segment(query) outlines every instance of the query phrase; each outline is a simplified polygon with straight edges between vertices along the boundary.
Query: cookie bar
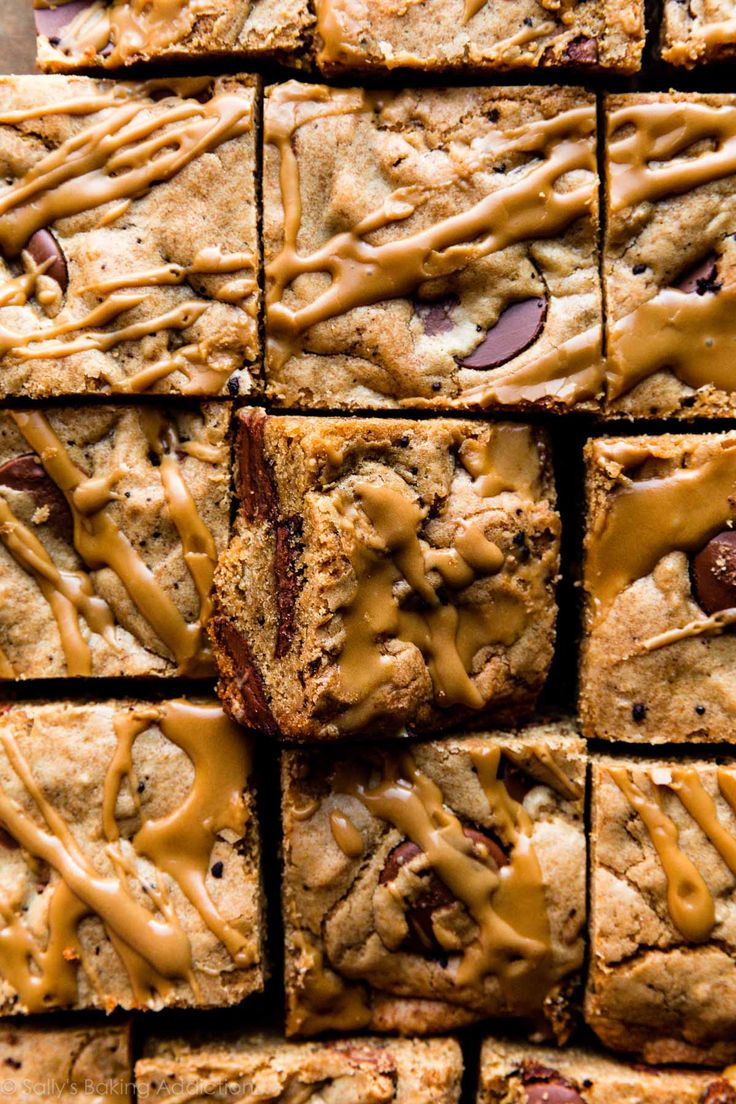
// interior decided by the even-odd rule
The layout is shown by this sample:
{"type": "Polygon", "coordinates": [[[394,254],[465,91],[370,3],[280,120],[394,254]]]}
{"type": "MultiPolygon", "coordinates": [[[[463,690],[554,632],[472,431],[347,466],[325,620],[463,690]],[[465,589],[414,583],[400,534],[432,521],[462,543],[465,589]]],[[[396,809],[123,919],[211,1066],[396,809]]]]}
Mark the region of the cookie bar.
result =
{"type": "Polygon", "coordinates": [[[211,608],[211,590],[217,555],[227,546],[230,524],[229,404],[211,404],[165,411],[158,406],[87,406],[0,412],[0,679],[72,676],[169,675],[209,676],[214,670],[205,627],[211,608]]]}
{"type": "Polygon", "coordinates": [[[258,243],[256,225],[254,124],[257,90],[256,78],[221,77],[142,81],[126,84],[82,77],[0,77],[0,396],[39,397],[57,395],[151,391],[208,395],[250,391],[258,355],[258,243]]]}
{"type": "Polygon", "coordinates": [[[736,95],[644,94],[610,96],[607,101],[607,234],[603,259],[608,322],[606,410],[609,414],[649,417],[732,416],[736,410],[736,375],[733,369],[736,344],[736,170],[732,152],[736,141],[736,95]]]}
{"type": "Polygon", "coordinates": [[[0,1095],[16,1104],[112,1104],[116,1102],[130,1104],[133,1099],[133,1077],[129,1027],[124,1025],[86,1026],[71,1025],[45,1028],[6,1023],[0,1033],[0,1095]]]}
{"type": "Polygon", "coordinates": [[[662,58],[671,64],[690,68],[705,62],[727,62],[736,55],[736,7],[733,0],[699,0],[699,4],[683,4],[675,0],[664,0],[661,40],[662,58]]]}
{"type": "Polygon", "coordinates": [[[315,0],[317,19],[317,62],[326,73],[355,70],[382,71],[404,68],[435,72],[451,69],[510,70],[537,66],[633,72],[640,68],[644,37],[644,6],[641,0],[631,0],[618,8],[606,0],[560,8],[541,0],[514,0],[501,6],[481,0],[434,0],[414,4],[390,0],[375,5],[368,0],[315,0]]]}
{"type": "Polygon", "coordinates": [[[146,1055],[136,1063],[136,1082],[140,1099],[167,1097],[184,1091],[190,1104],[205,1104],[222,1091],[262,1102],[343,1101],[353,1104],[458,1104],[463,1060],[458,1042],[449,1039],[415,1040],[383,1040],[366,1037],[323,1043],[290,1044],[274,1038],[258,1036],[199,1043],[188,1040],[151,1041],[146,1048],[146,1055]]]}
{"type": "Polygon", "coordinates": [[[567,724],[537,724],[521,732],[493,732],[423,744],[299,750],[283,752],[284,891],[283,896],[286,948],[287,1033],[298,1036],[363,1028],[407,1034],[436,1033],[486,1018],[515,1019],[542,1035],[564,1040],[571,1029],[571,997],[582,962],[585,916],[584,747],[567,724]]]}
{"type": "Polygon", "coordinates": [[[454,88],[375,93],[358,89],[337,89],[291,82],[270,88],[265,102],[264,233],[268,389],[272,400],[287,407],[368,408],[407,406],[560,408],[590,404],[601,389],[601,305],[597,255],[596,124],[594,95],[575,88],[454,88]]]}
{"type": "Polygon", "coordinates": [[[726,1064],[736,1059],[736,1008],[734,914],[736,907],[736,760],[601,759],[593,764],[592,785],[590,969],[586,999],[586,1020],[606,1045],[616,1050],[639,1053],[650,1063],[726,1064]]]}
{"type": "Polygon", "coordinates": [[[733,741],[736,706],[732,688],[736,657],[736,535],[732,528],[736,513],[736,433],[595,439],[586,446],[589,510],[585,565],[586,621],[583,647],[580,708],[586,736],[647,743],[675,741],[733,741]]]}
{"type": "Polygon", "coordinates": [[[207,61],[220,58],[281,61],[299,64],[308,49],[313,21],[307,0],[218,0],[214,5],[204,0],[76,0],[33,0],[36,29],[39,67],[53,73],[91,67],[113,69],[142,62],[207,61]]]}
{"type": "Polygon", "coordinates": [[[215,610],[209,626],[226,710],[248,727],[297,741],[440,731],[461,724],[464,717],[515,717],[529,712],[552,660],[559,540],[554,485],[544,438],[529,426],[443,420],[422,421],[342,418],[270,417],[260,410],[240,411],[237,447],[240,511],[235,537],[216,570],[215,610]]]}
{"type": "Polygon", "coordinates": [[[506,1043],[491,1038],[484,1043],[481,1054],[480,1077],[477,1104],[644,1104],[732,1104],[736,1099],[736,1077],[691,1069],[663,1068],[649,1070],[640,1065],[636,1066],[578,1047],[563,1050],[506,1043]]]}
{"type": "Polygon", "coordinates": [[[119,701],[6,706],[0,717],[0,881],[2,885],[4,926],[0,952],[0,1013],[42,1012],[57,1008],[112,1008],[213,1007],[234,1004],[263,987],[262,918],[258,837],[248,738],[224,715],[219,702],[174,700],[157,703],[119,701]]]}

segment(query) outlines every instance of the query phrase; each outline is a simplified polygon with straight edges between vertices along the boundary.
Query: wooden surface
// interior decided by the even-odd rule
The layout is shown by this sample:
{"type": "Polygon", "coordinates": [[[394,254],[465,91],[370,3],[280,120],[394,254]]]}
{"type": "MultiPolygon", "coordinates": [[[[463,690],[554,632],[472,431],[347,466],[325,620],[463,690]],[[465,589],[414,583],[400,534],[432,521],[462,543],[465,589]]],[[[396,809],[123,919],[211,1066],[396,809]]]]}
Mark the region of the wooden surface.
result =
{"type": "Polygon", "coordinates": [[[32,6],[33,0],[0,0],[0,73],[26,73],[35,71],[35,43],[32,6]]]}

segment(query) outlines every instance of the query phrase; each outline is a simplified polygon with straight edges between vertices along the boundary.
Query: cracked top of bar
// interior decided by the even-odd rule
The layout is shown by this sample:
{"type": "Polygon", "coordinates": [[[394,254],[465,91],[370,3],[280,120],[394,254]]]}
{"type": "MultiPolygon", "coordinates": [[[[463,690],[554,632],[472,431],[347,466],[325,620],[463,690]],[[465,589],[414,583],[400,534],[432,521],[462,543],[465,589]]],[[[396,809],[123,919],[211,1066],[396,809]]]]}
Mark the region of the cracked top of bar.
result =
{"type": "Polygon", "coordinates": [[[250,391],[258,352],[257,317],[258,304],[254,129],[256,78],[229,77],[117,82],[76,77],[27,77],[0,78],[0,396],[33,397],[155,391],[209,395],[250,391]]]}

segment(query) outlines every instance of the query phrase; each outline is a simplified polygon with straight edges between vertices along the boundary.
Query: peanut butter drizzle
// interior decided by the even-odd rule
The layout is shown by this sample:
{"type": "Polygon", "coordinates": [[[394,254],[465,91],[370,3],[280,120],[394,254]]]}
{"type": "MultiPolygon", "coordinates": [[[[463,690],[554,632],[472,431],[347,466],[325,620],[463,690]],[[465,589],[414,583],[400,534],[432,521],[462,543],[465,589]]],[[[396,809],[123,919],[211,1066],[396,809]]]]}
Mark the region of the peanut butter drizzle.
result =
{"type": "Polygon", "coordinates": [[[330,815],[329,821],[332,835],[338,846],[348,858],[355,859],[361,857],[364,851],[364,842],[361,834],[346,814],[336,809],[330,815]]]}
{"type": "MultiPolygon", "coordinates": [[[[190,943],[167,893],[141,877],[137,867],[120,851],[115,806],[123,779],[127,777],[138,808],[131,751],[136,738],[156,723],[165,737],[182,749],[194,764],[194,785],[183,805],[161,820],[145,820],[131,842],[132,849],[177,883],[211,931],[223,942],[237,966],[250,966],[253,957],[245,950],[245,938],[221,918],[205,888],[205,873],[219,832],[227,828],[241,836],[246,822],[242,794],[250,772],[249,752],[241,734],[224,715],[219,705],[197,705],[182,700],[120,714],[114,722],[119,743],[105,781],[102,823],[111,862],[121,877],[102,876],[80,848],[65,821],[43,794],[10,731],[0,731],[0,745],[46,825],[43,829],[0,789],[0,821],[30,856],[48,863],[61,879],[54,888],[48,915],[49,936],[45,949],[39,946],[17,911],[5,901],[0,906],[5,925],[0,932],[0,974],[14,987],[28,1011],[46,1011],[52,1006],[73,1004],[77,997],[77,962],[83,959],[76,928],[86,916],[99,916],[128,973],[136,1002],[144,1006],[154,992],[166,996],[173,979],[184,979],[196,987],[190,943]],[[125,875],[136,879],[153,905],[153,912],[136,899],[125,875]]],[[[86,973],[94,969],[82,960],[86,973]]]]}
{"type": "Polygon", "coordinates": [[[477,935],[462,953],[456,976],[458,986],[479,986],[488,975],[496,976],[511,1010],[518,1014],[537,1011],[556,980],[551,961],[551,945],[543,878],[532,841],[533,825],[525,809],[511,798],[498,775],[501,752],[497,746],[471,752],[471,758],[489,805],[493,829],[511,853],[503,872],[480,860],[463,831],[462,824],[445,804],[440,788],[418,768],[409,752],[386,763],[383,779],[374,787],[355,781],[349,791],[375,816],[388,822],[423,851],[430,865],[457,900],[464,904],[477,926],[477,935]]]}
{"type": "MultiPolygon", "coordinates": [[[[298,128],[325,114],[369,112],[374,108],[369,94],[309,88],[292,83],[279,87],[268,99],[265,120],[265,140],[278,148],[284,237],[282,249],[266,267],[267,289],[266,297],[270,358],[278,370],[298,351],[307,332],[317,324],[360,307],[411,295],[427,280],[460,271],[472,261],[519,242],[555,236],[585,214],[595,202],[594,108],[574,108],[550,120],[537,121],[497,136],[493,148],[539,155],[524,170],[508,176],[505,186],[471,205],[466,211],[439,221],[433,226],[378,244],[370,240],[378,231],[408,219],[438,191],[467,182],[484,167],[488,153],[470,156],[452,176],[436,183],[398,189],[353,228],[337,234],[309,255],[299,253],[298,239],[301,223],[300,173],[293,143],[298,128]],[[310,272],[329,275],[330,283],[308,306],[290,308],[287,295],[299,277],[310,272]],[[591,181],[562,192],[558,182],[577,169],[591,172],[591,181]]],[[[554,357],[542,375],[527,365],[527,386],[544,386],[559,367],[554,357]]]]}
{"type": "Polygon", "coordinates": [[[515,493],[527,501],[537,501],[542,495],[539,458],[535,444],[533,431],[528,425],[492,425],[486,440],[473,438],[465,440],[461,445],[460,454],[462,465],[474,479],[473,488],[480,498],[493,498],[505,492],[515,493]]]}
{"type": "Polygon", "coordinates": [[[736,39],[736,19],[730,18],[706,24],[699,28],[692,26],[688,29],[687,36],[684,41],[671,43],[662,50],[663,59],[673,64],[683,64],[690,67],[706,55],[711,48],[723,45],[732,46],[736,39]]]}
{"type": "MultiPolygon", "coordinates": [[[[611,113],[609,125],[610,209],[615,213],[684,193],[736,174],[736,121],[732,107],[693,102],[654,103],[624,105],[611,113]],[[688,152],[699,142],[707,145],[694,156],[688,152]]],[[[736,284],[725,282],[718,293],[688,294],[676,288],[663,288],[636,309],[609,324],[609,346],[606,373],[608,398],[615,400],[658,371],[666,369],[691,388],[712,385],[729,393],[736,388],[736,377],[733,370],[736,342],[733,320],[736,307],[736,284]]]]}
{"type": "MultiPolygon", "coordinates": [[[[728,524],[734,515],[732,499],[736,490],[736,440],[724,440],[713,455],[696,466],[679,469],[662,478],[641,479],[624,485],[611,496],[604,511],[599,514],[587,539],[585,585],[593,604],[593,616],[596,621],[603,620],[618,595],[637,580],[649,575],[661,558],[672,551],[692,552],[701,547],[713,535],[728,524]]],[[[606,446],[605,458],[615,459],[615,446],[606,446]]],[[[715,624],[714,631],[721,631],[722,625],[715,624]]]]}
{"type": "Polygon", "coordinates": [[[448,586],[464,589],[477,578],[498,572],[505,561],[502,553],[473,522],[460,527],[453,549],[432,549],[417,534],[427,511],[394,488],[361,482],[339,507],[348,546],[347,554],[357,582],[354,595],[342,608],[344,641],[338,661],[340,697],[350,703],[336,721],[344,732],[360,726],[376,715],[375,693],[392,680],[397,658],[381,648],[381,641],[393,638],[413,644],[421,651],[430,672],[436,703],[444,708],[457,703],[478,710],[485,702],[471,676],[473,660],[482,649],[494,643],[509,644],[519,636],[526,622],[526,612],[517,601],[500,599],[484,605],[442,604],[430,572],[434,569],[448,586]],[[394,591],[403,578],[425,606],[420,612],[401,607],[394,591]],[[366,532],[366,518],[374,532],[366,532]]]}
{"type": "MultiPolygon", "coordinates": [[[[18,256],[33,233],[65,218],[114,204],[103,222],[122,215],[133,198],[141,198],[156,184],[169,180],[198,157],[247,132],[252,125],[252,105],[243,97],[223,91],[204,103],[187,99],[156,113],[148,96],[161,82],[133,85],[126,95],[84,96],[49,109],[53,113],[100,115],[92,123],[41,158],[25,175],[0,195],[0,249],[7,258],[18,256]]],[[[207,310],[209,302],[193,298],[154,318],[108,330],[98,330],[146,301],[148,288],[183,284],[189,275],[233,275],[242,270],[249,275],[226,282],[214,290],[211,298],[243,307],[252,318],[256,305],[245,301],[256,294],[255,261],[251,253],[223,254],[217,247],[201,250],[190,266],[170,265],[144,273],[135,273],[79,290],[107,295],[103,302],[83,311],[81,317],[18,332],[0,324],[0,358],[11,353],[21,359],[60,358],[91,350],[105,352],[126,341],[139,341],[150,334],[169,329],[186,330],[207,310]],[[119,290],[139,287],[143,293],[119,290]]],[[[191,345],[140,373],[135,381],[128,380],[120,389],[143,390],[179,369],[198,381],[190,389],[221,388],[237,363],[207,364],[207,341],[191,345]]],[[[34,293],[38,271],[0,288],[0,304],[24,305],[34,293]]],[[[0,122],[19,122],[35,113],[30,109],[0,116],[0,122]]],[[[184,82],[194,93],[203,81],[184,82]]]]}
{"type": "MultiPolygon", "coordinates": [[[[174,428],[155,411],[144,411],[140,416],[150,444],[161,458],[160,473],[171,518],[181,538],[184,559],[201,601],[198,620],[188,624],[107,510],[112,484],[121,473],[113,473],[104,479],[89,480],[74,463],[42,412],[10,414],[30,447],[37,453],[46,471],[65,495],[74,522],[74,547],[90,571],[109,568],[117,575],[134,605],[175,659],[181,674],[198,675],[210,672],[212,664],[205,626],[211,612],[211,589],[217,554],[214,540],[200,518],[175,457],[176,440],[174,428]]],[[[116,648],[113,618],[106,604],[94,594],[91,580],[81,573],[59,572],[38,538],[13,516],[4,499],[0,496],[0,538],[19,564],[35,579],[55,615],[70,674],[91,674],[90,650],[79,629],[78,617],[81,613],[91,629],[116,648]]]]}
{"type": "MultiPolygon", "coordinates": [[[[708,839],[730,871],[736,876],[736,837],[721,823],[715,802],[703,786],[695,768],[669,766],[640,772],[652,786],[652,796],[648,796],[643,786],[626,768],[608,767],[608,772],[644,824],[662,865],[667,881],[667,901],[672,922],[686,939],[700,943],[710,936],[716,924],[715,905],[712,894],[695,866],[679,847],[679,832],[673,820],[665,813],[658,787],[665,787],[675,794],[682,805],[708,839]]],[[[736,776],[720,767],[717,772],[719,790],[736,813],[736,776]]]]}

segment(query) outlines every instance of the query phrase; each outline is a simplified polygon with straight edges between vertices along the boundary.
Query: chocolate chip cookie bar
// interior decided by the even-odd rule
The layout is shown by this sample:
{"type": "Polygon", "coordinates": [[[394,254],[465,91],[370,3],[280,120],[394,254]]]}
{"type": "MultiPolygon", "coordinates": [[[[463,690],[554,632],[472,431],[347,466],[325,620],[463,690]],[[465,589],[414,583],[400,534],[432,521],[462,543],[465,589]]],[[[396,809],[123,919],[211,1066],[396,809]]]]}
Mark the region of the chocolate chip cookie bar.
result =
{"type": "Polygon", "coordinates": [[[607,101],[607,231],[604,264],[608,325],[606,411],[611,414],[645,417],[733,416],[736,409],[736,310],[736,163],[732,154],[736,141],[736,97],[732,95],[648,93],[610,96],[607,101]]]}
{"type": "Polygon", "coordinates": [[[39,67],[50,72],[90,68],[114,69],[142,62],[208,61],[220,58],[253,59],[299,63],[308,49],[313,20],[307,0],[219,0],[214,4],[204,0],[80,0],[33,0],[36,29],[39,67]]]}
{"type": "Polygon", "coordinates": [[[210,676],[215,672],[205,627],[211,611],[213,577],[218,555],[227,545],[230,529],[230,488],[229,403],[167,409],[156,406],[97,406],[38,408],[0,412],[0,679],[72,676],[210,676]]]}
{"type": "Polygon", "coordinates": [[[258,242],[256,226],[254,122],[258,89],[255,78],[205,77],[120,83],[76,77],[0,77],[0,398],[150,391],[207,395],[249,393],[258,356],[258,242]]]}
{"type": "Polygon", "coordinates": [[[219,703],[179,699],[155,703],[120,701],[5,706],[0,716],[0,881],[3,888],[3,937],[0,943],[0,1012],[6,1014],[46,1012],[58,1008],[103,1008],[219,1007],[234,1004],[263,987],[262,918],[258,834],[248,738],[225,716],[219,703]]]}
{"type": "Polygon", "coordinates": [[[508,70],[535,67],[554,67],[632,72],[640,68],[644,37],[644,4],[636,0],[616,9],[609,2],[575,3],[564,8],[539,0],[515,0],[499,5],[482,0],[439,0],[410,4],[395,0],[387,0],[377,5],[367,0],[317,0],[317,62],[326,73],[361,70],[384,71],[401,68],[435,72],[451,69],[508,70]]]}
{"type": "Polygon", "coordinates": [[[331,1101],[348,1104],[458,1104],[463,1061],[459,1045],[452,1039],[413,1040],[403,1039],[385,1040],[363,1037],[324,1043],[289,1044],[272,1037],[255,1037],[212,1041],[153,1040],[148,1043],[145,1056],[136,1064],[136,1083],[140,1099],[168,1098],[184,1091],[192,1104],[204,1104],[225,1090],[237,1099],[256,1100],[264,1104],[284,1102],[331,1101]]]}
{"type": "Polygon", "coordinates": [[[584,579],[586,602],[580,705],[585,734],[595,738],[650,743],[677,741],[735,741],[736,703],[732,686],[736,667],[736,496],[736,433],[596,439],[585,448],[588,471],[588,522],[584,579]]]}
{"type": "Polygon", "coordinates": [[[482,1048],[477,1104],[645,1104],[732,1104],[736,1097],[736,1076],[692,1069],[662,1068],[649,1070],[640,1065],[634,1066],[599,1053],[577,1047],[563,1050],[506,1043],[489,1038],[482,1048]]]}
{"type": "Polygon", "coordinates": [[[526,425],[440,420],[274,417],[256,409],[240,411],[237,446],[240,510],[233,540],[216,570],[215,609],[209,628],[220,676],[219,691],[229,713],[250,728],[296,742],[439,731],[462,724],[463,719],[514,718],[529,712],[546,676],[552,656],[559,543],[554,484],[543,435],[526,425]]]}
{"type": "Polygon", "coordinates": [[[701,0],[697,5],[680,3],[676,0],[664,0],[661,42],[662,58],[671,64],[691,68],[703,63],[730,61],[736,54],[736,7],[732,0],[701,0]]]}
{"type": "Polygon", "coordinates": [[[100,1026],[72,1024],[54,1027],[31,1027],[6,1022],[0,1034],[0,1095],[14,1104],[111,1104],[130,1104],[133,1099],[133,1075],[129,1027],[120,1025],[100,1026]]]}
{"type": "Polygon", "coordinates": [[[570,1000],[582,962],[585,916],[584,747],[567,724],[537,724],[521,732],[494,732],[427,743],[286,751],[282,756],[284,845],[283,907],[286,943],[287,1033],[295,1036],[361,1029],[430,1035],[486,1018],[515,1019],[539,1034],[565,1040],[571,1028],[570,1000]]]}
{"type": "Polygon", "coordinates": [[[736,942],[732,928],[736,902],[736,759],[662,759],[602,758],[593,764],[592,785],[590,968],[585,1010],[587,1022],[609,1048],[642,1055],[646,1062],[721,1065],[736,1059],[736,942]]]}
{"type": "Polygon", "coordinates": [[[601,389],[601,306],[597,254],[596,115],[593,95],[575,88],[453,88],[381,92],[291,83],[271,87],[265,102],[264,231],[268,389],[275,403],[293,408],[459,407],[546,407],[560,410],[592,403],[601,389]]]}

